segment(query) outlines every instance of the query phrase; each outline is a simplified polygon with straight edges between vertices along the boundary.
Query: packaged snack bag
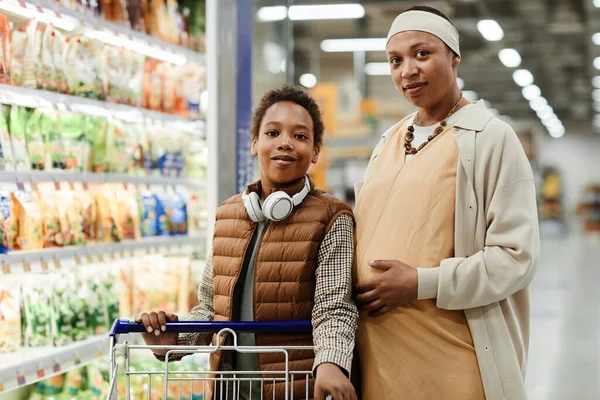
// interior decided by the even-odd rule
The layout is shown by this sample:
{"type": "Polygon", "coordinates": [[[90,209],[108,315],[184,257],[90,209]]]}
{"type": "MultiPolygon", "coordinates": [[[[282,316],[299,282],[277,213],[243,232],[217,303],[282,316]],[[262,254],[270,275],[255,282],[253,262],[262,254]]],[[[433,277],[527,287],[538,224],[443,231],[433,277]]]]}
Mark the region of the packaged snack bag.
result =
{"type": "Polygon", "coordinates": [[[156,203],[156,218],[157,236],[169,236],[169,227],[170,225],[168,211],[169,204],[169,200],[167,195],[163,192],[155,192],[154,195],[156,203]]]}
{"type": "Polygon", "coordinates": [[[141,191],[140,194],[140,201],[142,213],[141,230],[142,228],[142,237],[153,237],[157,235],[157,210],[156,199],[154,195],[149,191],[141,191]]]}
{"type": "Polygon", "coordinates": [[[0,250],[0,254],[4,254],[12,251],[12,242],[13,244],[11,226],[12,222],[10,193],[6,191],[0,191],[0,233],[1,237],[0,250]]]}
{"type": "Polygon", "coordinates": [[[74,335],[74,328],[72,324],[74,319],[74,313],[69,304],[69,298],[72,296],[71,291],[76,290],[75,286],[71,283],[66,275],[52,276],[52,315],[51,320],[52,322],[53,342],[55,346],[63,346],[72,342],[72,338],[74,335]]]}
{"type": "Polygon", "coordinates": [[[26,124],[26,143],[30,161],[31,169],[36,170],[45,170],[46,155],[44,139],[41,128],[41,122],[43,114],[39,110],[35,109],[26,124]]]}
{"type": "Polygon", "coordinates": [[[38,88],[53,91],[57,90],[57,76],[54,61],[54,51],[53,53],[56,32],[52,24],[48,24],[44,30],[41,45],[41,59],[39,76],[41,77],[41,81],[38,81],[38,88]]]}
{"type": "Polygon", "coordinates": [[[98,53],[102,47],[94,40],[83,37],[74,37],[69,40],[67,59],[71,61],[65,66],[65,70],[70,93],[75,95],[92,98],[99,98],[102,92],[102,83],[98,69],[102,67],[98,62],[98,53]]]}
{"type": "Polygon", "coordinates": [[[12,31],[12,50],[13,50],[11,66],[11,79],[10,84],[16,86],[22,86],[23,82],[23,73],[25,52],[27,43],[27,34],[25,31],[25,27],[22,26],[12,31]]]}
{"type": "Polygon", "coordinates": [[[108,150],[109,170],[114,173],[122,173],[127,172],[129,163],[128,160],[128,151],[123,122],[116,119],[110,119],[108,126],[108,135],[107,139],[109,151],[108,150]]]}
{"type": "Polygon", "coordinates": [[[85,237],[85,241],[88,243],[93,243],[97,241],[98,223],[98,214],[96,201],[89,191],[85,190],[75,191],[74,194],[78,199],[81,204],[83,223],[83,230],[85,237]]]}
{"type": "Polygon", "coordinates": [[[176,310],[178,305],[179,272],[166,262],[166,259],[161,255],[154,255],[141,258],[140,262],[135,265],[133,275],[135,278],[133,282],[134,287],[132,296],[134,314],[150,310],[176,310]]]}
{"type": "MultiPolygon", "coordinates": [[[[40,65],[41,61],[40,57],[41,53],[42,34],[42,30],[36,19],[31,19],[26,25],[25,32],[27,36],[26,45],[23,58],[23,69],[22,86],[29,88],[36,88],[38,80],[38,73],[41,69],[40,65]]],[[[41,84],[41,77],[40,79],[40,86],[41,84]]]]}
{"type": "Polygon", "coordinates": [[[31,166],[27,150],[26,133],[26,126],[29,116],[29,112],[23,107],[13,105],[10,109],[9,127],[16,170],[30,170],[31,166]]]}
{"type": "Polygon", "coordinates": [[[124,125],[126,153],[127,152],[126,158],[127,158],[126,170],[128,174],[133,175],[140,176],[144,175],[144,160],[143,158],[144,150],[142,142],[143,142],[145,134],[142,125],[140,124],[129,123],[124,125]]]}
{"type": "Polygon", "coordinates": [[[40,210],[37,202],[32,192],[18,191],[11,194],[11,201],[13,202],[14,216],[17,227],[17,234],[15,238],[14,250],[35,250],[43,248],[42,223],[40,210]]]}
{"type": "Polygon", "coordinates": [[[115,197],[114,192],[109,185],[103,185],[94,193],[98,209],[98,242],[119,242],[123,240],[123,233],[122,226],[117,221],[119,211],[118,210],[118,203],[115,197]]]}
{"type": "Polygon", "coordinates": [[[61,247],[66,244],[66,240],[60,218],[59,209],[60,198],[54,188],[47,185],[39,185],[36,195],[41,212],[43,239],[43,244],[44,248],[50,248],[61,247]]]}
{"type": "Polygon", "coordinates": [[[95,172],[104,173],[109,171],[109,164],[107,139],[108,131],[108,122],[106,118],[100,117],[87,117],[87,141],[90,143],[91,147],[90,163],[89,170],[95,172]]]}
{"type": "Polygon", "coordinates": [[[51,327],[51,319],[53,314],[52,303],[52,289],[48,284],[46,277],[41,277],[33,275],[28,277],[26,281],[22,286],[22,295],[23,301],[22,305],[23,309],[23,317],[25,322],[24,337],[24,343],[26,347],[30,347],[47,346],[52,344],[51,327]]]}
{"type": "Polygon", "coordinates": [[[147,59],[146,62],[144,72],[145,76],[144,79],[144,107],[153,110],[160,111],[161,109],[162,102],[163,80],[164,74],[161,74],[161,63],[155,59],[147,59]]]}
{"type": "Polygon", "coordinates": [[[66,63],[70,62],[67,58],[68,52],[68,39],[60,31],[55,29],[53,34],[54,36],[51,50],[55,74],[56,90],[62,93],[68,93],[68,85],[66,75],[66,63]]]}
{"type": "Polygon", "coordinates": [[[0,283],[0,353],[8,353],[16,351],[20,347],[21,337],[21,328],[20,293],[18,283],[11,279],[4,278],[0,283]]]}
{"type": "Polygon", "coordinates": [[[10,106],[0,106],[0,169],[7,171],[15,171],[15,162],[9,130],[8,118],[10,110],[10,106]]]}
{"type": "Polygon", "coordinates": [[[42,109],[37,109],[41,112],[40,123],[40,128],[44,142],[45,148],[45,155],[46,159],[45,164],[45,170],[65,170],[66,166],[65,145],[62,139],[60,121],[60,115],[57,110],[47,108],[42,109]]]}
{"type": "Polygon", "coordinates": [[[141,226],[139,215],[138,204],[133,193],[128,190],[121,189],[114,193],[116,200],[116,207],[115,211],[117,218],[117,225],[119,226],[119,230],[122,234],[121,240],[139,240],[141,237],[141,226]]]}
{"type": "Polygon", "coordinates": [[[87,163],[86,156],[89,152],[90,147],[85,134],[86,120],[82,114],[70,112],[62,112],[60,115],[60,127],[62,143],[64,147],[64,159],[66,170],[83,171],[87,168],[87,163]]]}
{"type": "Polygon", "coordinates": [[[83,204],[73,191],[62,191],[60,195],[62,207],[61,212],[61,217],[64,210],[64,217],[67,225],[68,235],[66,238],[66,245],[86,245],[86,240],[84,228],[83,204]]]}
{"type": "Polygon", "coordinates": [[[167,209],[169,225],[169,231],[171,236],[183,236],[188,234],[188,223],[187,200],[187,196],[180,192],[176,192],[171,189],[168,193],[168,207],[167,209]]]}
{"type": "Polygon", "coordinates": [[[6,16],[4,14],[0,14],[0,42],[2,53],[0,59],[0,83],[9,84],[11,80],[11,75],[10,70],[12,62],[11,60],[12,56],[12,36],[11,27],[6,16]]]}
{"type": "Polygon", "coordinates": [[[145,56],[140,53],[130,52],[131,62],[131,75],[128,81],[128,87],[131,94],[130,104],[137,107],[141,107],[143,102],[143,96],[144,74],[144,68],[146,60],[145,56]]]}

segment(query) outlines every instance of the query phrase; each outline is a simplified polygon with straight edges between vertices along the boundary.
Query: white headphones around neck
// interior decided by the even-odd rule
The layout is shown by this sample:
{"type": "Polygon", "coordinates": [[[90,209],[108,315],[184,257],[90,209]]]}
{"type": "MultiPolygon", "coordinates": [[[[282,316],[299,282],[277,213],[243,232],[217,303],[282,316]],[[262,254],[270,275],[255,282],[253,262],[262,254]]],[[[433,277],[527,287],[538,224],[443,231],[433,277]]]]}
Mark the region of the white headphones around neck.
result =
{"type": "Polygon", "coordinates": [[[277,222],[285,220],[292,212],[295,207],[302,203],[310,191],[310,183],[308,177],[305,175],[305,183],[303,189],[292,197],[283,191],[278,191],[268,195],[261,207],[260,196],[255,192],[248,192],[248,189],[243,193],[242,198],[243,203],[252,221],[257,222],[263,222],[266,220],[276,221],[277,222]]]}

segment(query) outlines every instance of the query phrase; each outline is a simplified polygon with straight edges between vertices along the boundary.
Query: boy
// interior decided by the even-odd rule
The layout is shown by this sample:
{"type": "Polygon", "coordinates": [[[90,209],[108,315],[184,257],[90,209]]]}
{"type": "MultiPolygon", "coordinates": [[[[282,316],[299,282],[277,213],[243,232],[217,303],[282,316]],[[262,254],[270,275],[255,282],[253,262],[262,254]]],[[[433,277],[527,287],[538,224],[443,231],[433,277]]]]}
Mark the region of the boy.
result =
{"type": "MultiPolygon", "coordinates": [[[[208,261],[198,292],[200,304],[192,310],[189,320],[221,321],[312,320],[313,334],[238,334],[238,346],[315,346],[315,352],[290,351],[290,371],[312,370],[317,380],[308,382],[315,399],[322,400],[330,393],[335,399],[356,400],[356,394],[349,380],[358,314],[352,295],[351,273],[354,248],[354,218],[349,206],[316,188],[306,171],[318,160],[324,129],[318,107],[312,98],[302,90],[289,86],[265,94],[254,114],[252,130],[252,155],[259,158],[260,180],[249,186],[244,193],[226,200],[217,211],[212,254],[208,261]]],[[[142,314],[136,321],[143,323],[149,332],[143,336],[148,345],[208,345],[213,334],[164,334],[166,321],[177,321],[177,315],[162,311],[142,314]]],[[[284,369],[283,356],[247,354],[211,354],[211,370],[264,371],[284,369]]],[[[284,383],[273,384],[266,379],[262,397],[260,384],[242,385],[239,398],[271,398],[284,399],[284,383]]],[[[304,398],[307,384],[304,374],[294,378],[294,398],[304,398]]],[[[156,351],[158,357],[166,352],[156,351]]]]}

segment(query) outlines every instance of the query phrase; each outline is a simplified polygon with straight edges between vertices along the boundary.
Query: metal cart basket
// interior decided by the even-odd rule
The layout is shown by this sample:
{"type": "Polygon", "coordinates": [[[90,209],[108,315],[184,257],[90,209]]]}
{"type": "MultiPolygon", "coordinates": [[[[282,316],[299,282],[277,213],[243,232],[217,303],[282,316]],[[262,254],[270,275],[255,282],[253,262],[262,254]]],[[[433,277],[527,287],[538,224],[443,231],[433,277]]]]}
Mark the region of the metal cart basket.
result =
{"type": "Polygon", "coordinates": [[[214,389],[214,400],[263,400],[276,399],[275,390],[267,391],[265,386],[278,384],[285,387],[285,400],[308,400],[314,396],[309,389],[309,379],[312,375],[312,371],[290,371],[289,352],[297,350],[312,351],[313,347],[301,346],[286,347],[238,346],[237,334],[242,332],[265,333],[289,333],[310,332],[312,328],[310,321],[262,322],[212,322],[180,321],[167,323],[167,332],[188,333],[208,332],[217,334],[217,345],[201,346],[154,346],[129,344],[126,339],[120,344],[119,339],[121,335],[145,332],[143,325],[131,321],[119,319],[115,321],[110,333],[110,388],[108,400],[140,398],[132,395],[132,381],[144,385],[144,398],[150,400],[168,400],[172,399],[187,400],[209,400],[208,393],[214,389]],[[204,371],[194,370],[188,371],[174,370],[173,364],[167,361],[177,354],[201,354],[208,355],[220,351],[261,354],[266,353],[277,353],[285,360],[284,367],[276,371],[204,371]],[[167,351],[163,370],[139,371],[129,368],[132,352],[148,352],[153,349],[163,349],[167,351]],[[228,335],[228,345],[222,345],[219,339],[224,335],[228,335]],[[300,380],[305,382],[301,394],[298,389],[300,380]],[[118,381],[125,386],[119,388],[118,381]]]}

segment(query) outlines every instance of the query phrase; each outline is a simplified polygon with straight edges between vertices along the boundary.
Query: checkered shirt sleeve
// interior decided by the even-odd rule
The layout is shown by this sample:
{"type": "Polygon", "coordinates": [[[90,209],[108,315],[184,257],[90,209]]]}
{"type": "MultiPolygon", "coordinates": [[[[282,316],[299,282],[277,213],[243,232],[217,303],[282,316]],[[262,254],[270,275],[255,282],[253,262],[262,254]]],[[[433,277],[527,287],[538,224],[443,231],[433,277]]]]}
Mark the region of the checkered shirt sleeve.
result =
{"type": "Polygon", "coordinates": [[[322,363],[332,363],[337,365],[350,375],[357,327],[358,311],[352,297],[352,271],[354,252],[354,225],[352,217],[347,214],[342,214],[336,220],[319,248],[316,276],[316,286],[312,318],[313,328],[313,338],[315,349],[315,359],[313,371],[322,363]]]}

